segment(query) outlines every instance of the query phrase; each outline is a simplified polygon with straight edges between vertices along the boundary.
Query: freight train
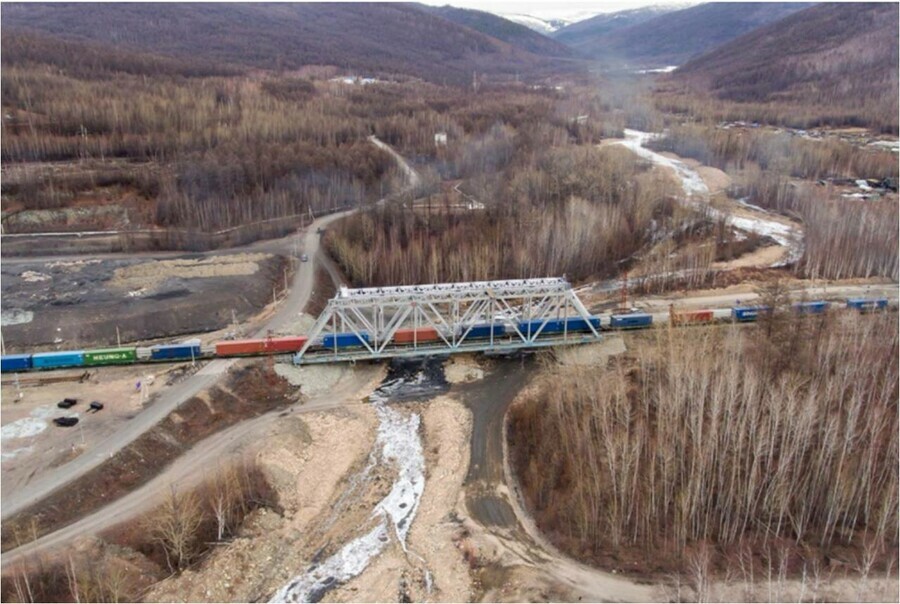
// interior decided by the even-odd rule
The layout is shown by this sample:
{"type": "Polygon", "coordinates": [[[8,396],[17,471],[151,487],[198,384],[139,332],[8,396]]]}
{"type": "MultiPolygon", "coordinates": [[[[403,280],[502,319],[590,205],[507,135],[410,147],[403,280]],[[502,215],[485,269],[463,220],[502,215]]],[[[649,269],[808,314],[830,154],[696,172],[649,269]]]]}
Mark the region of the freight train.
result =
{"type": "MultiPolygon", "coordinates": [[[[248,356],[259,356],[296,353],[306,345],[308,339],[305,335],[256,339],[221,341],[210,347],[202,347],[199,340],[191,340],[183,343],[145,347],[130,347],[2,355],[2,373],[38,370],[154,362],[167,362],[248,356]]],[[[653,315],[644,312],[613,313],[608,317],[573,318],[525,321],[517,323],[518,330],[528,337],[534,336],[587,333],[592,330],[643,330],[653,326],[653,315]]],[[[753,322],[773,309],[767,306],[736,306],[724,311],[706,309],[685,311],[669,310],[669,322],[675,326],[702,325],[724,320],[740,323],[753,322]]],[[[373,342],[369,333],[326,333],[309,347],[309,351],[339,351],[363,347],[373,342]]],[[[435,343],[447,336],[433,327],[397,329],[392,337],[392,345],[405,346],[435,343]]],[[[514,336],[516,332],[502,323],[468,325],[458,335],[468,340],[499,340],[514,336]]],[[[888,309],[888,299],[848,299],[845,308],[862,313],[888,309]]],[[[825,301],[798,302],[791,307],[794,313],[804,315],[825,313],[831,304],[825,301]]]]}

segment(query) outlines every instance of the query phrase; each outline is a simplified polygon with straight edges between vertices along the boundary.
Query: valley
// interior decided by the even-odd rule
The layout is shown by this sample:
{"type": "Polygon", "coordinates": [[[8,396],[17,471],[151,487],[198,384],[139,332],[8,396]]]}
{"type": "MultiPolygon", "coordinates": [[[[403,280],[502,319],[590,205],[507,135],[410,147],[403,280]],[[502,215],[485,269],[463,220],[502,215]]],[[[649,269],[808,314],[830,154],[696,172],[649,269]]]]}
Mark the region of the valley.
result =
{"type": "Polygon", "coordinates": [[[648,6],[568,18],[420,4],[12,4],[4,5],[2,25],[2,319],[2,601],[397,601],[894,601],[897,592],[900,440],[897,316],[900,272],[897,4],[734,3],[648,6]],[[130,350],[125,362],[41,366],[38,359],[130,350]],[[157,355],[187,345],[189,356],[157,355]]]}

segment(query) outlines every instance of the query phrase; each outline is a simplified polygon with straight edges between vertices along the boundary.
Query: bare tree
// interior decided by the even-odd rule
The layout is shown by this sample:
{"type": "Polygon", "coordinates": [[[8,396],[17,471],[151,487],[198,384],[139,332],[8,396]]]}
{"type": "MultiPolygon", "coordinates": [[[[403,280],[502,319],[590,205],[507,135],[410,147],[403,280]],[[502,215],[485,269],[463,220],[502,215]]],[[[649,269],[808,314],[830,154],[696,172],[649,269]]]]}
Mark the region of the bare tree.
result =
{"type": "Polygon", "coordinates": [[[145,530],[163,547],[169,568],[173,571],[182,570],[191,562],[195,554],[197,533],[203,520],[202,510],[196,496],[192,493],[179,494],[173,485],[168,496],[162,505],[144,521],[145,530]]]}

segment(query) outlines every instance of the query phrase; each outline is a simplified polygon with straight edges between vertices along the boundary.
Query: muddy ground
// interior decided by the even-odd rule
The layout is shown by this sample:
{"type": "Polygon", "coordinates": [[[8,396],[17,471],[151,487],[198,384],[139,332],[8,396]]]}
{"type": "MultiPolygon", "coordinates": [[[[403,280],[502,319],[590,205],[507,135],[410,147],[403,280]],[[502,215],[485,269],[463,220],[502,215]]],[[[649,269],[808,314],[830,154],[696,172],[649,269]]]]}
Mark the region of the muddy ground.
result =
{"type": "Polygon", "coordinates": [[[240,322],[254,315],[273,300],[273,288],[283,291],[288,264],[281,255],[262,253],[204,254],[165,255],[158,258],[148,255],[83,259],[47,259],[5,261],[0,269],[3,307],[2,318],[4,341],[7,352],[21,352],[37,349],[71,349],[115,345],[117,341],[116,327],[123,344],[216,330],[229,326],[235,318],[240,322]]]}

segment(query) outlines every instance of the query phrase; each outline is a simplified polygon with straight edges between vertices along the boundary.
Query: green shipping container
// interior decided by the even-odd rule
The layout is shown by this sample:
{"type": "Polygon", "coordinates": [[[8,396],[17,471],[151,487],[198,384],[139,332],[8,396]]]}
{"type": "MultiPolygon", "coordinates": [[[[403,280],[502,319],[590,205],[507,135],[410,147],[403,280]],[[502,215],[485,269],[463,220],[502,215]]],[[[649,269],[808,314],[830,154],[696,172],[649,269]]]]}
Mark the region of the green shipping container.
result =
{"type": "Polygon", "coordinates": [[[112,349],[90,350],[84,352],[84,365],[88,366],[95,365],[124,364],[136,362],[136,352],[135,348],[110,348],[112,349]]]}

